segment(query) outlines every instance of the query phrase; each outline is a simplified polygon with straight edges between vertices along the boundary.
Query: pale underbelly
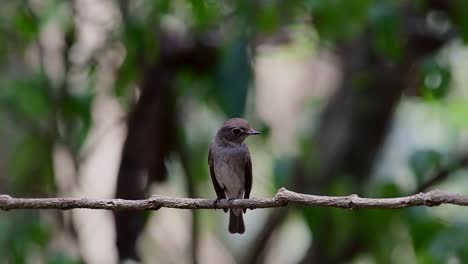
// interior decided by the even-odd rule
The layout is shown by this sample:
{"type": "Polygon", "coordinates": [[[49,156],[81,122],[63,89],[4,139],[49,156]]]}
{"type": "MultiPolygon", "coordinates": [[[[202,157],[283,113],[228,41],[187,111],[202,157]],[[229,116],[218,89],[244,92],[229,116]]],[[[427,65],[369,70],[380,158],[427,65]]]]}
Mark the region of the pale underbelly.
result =
{"type": "Polygon", "coordinates": [[[245,174],[244,169],[239,166],[233,166],[228,162],[216,162],[214,167],[215,171],[216,178],[221,188],[225,191],[227,198],[243,198],[244,193],[245,189],[245,174]]]}

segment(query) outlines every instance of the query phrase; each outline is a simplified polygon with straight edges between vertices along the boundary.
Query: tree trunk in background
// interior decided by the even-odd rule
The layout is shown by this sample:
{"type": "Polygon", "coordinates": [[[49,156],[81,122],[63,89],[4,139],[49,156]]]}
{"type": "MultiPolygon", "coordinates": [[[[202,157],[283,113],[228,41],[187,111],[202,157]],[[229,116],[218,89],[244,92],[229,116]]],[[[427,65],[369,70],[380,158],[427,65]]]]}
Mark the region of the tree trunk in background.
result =
{"type": "MultiPolygon", "coordinates": [[[[141,95],[133,113],[131,114],[129,122],[127,136],[124,144],[117,182],[116,198],[131,199],[145,199],[147,187],[151,181],[163,181],[166,177],[164,162],[172,147],[174,140],[172,131],[175,130],[174,122],[175,120],[173,88],[173,73],[168,69],[160,65],[156,65],[148,70],[143,81],[141,95]]],[[[120,258],[138,259],[135,247],[136,241],[145,223],[145,216],[148,212],[130,212],[122,211],[115,213],[117,236],[117,246],[120,258]]]]}
{"type": "MultiPolygon", "coordinates": [[[[116,198],[131,199],[141,199],[145,197],[149,185],[153,182],[163,181],[167,178],[164,162],[170,153],[178,150],[180,140],[178,131],[183,128],[178,123],[176,106],[177,94],[175,84],[177,78],[176,73],[184,67],[202,73],[208,73],[214,69],[217,47],[203,38],[181,38],[175,34],[161,33],[159,37],[159,61],[145,71],[141,88],[141,95],[129,119],[127,136],[124,145],[117,181],[116,198]]],[[[136,249],[136,242],[145,225],[148,212],[122,212],[115,212],[116,230],[116,242],[120,259],[139,259],[136,249]]],[[[193,230],[194,238],[192,240],[197,243],[197,231],[193,230]]],[[[191,196],[195,196],[195,190],[189,189],[191,196]]],[[[192,221],[196,224],[196,217],[194,216],[192,221]]],[[[197,255],[193,249],[192,256],[197,255]]],[[[185,156],[183,162],[187,162],[185,156]]]]}
{"type": "MultiPolygon", "coordinates": [[[[309,161],[320,165],[317,173],[308,171],[307,175],[317,175],[317,178],[303,178],[307,191],[324,194],[330,194],[330,189],[335,181],[340,179],[346,179],[346,183],[351,183],[346,191],[350,193],[361,193],[365,183],[369,178],[379,152],[391,126],[394,111],[399,102],[402,93],[410,85],[419,83],[409,81],[420,76],[410,76],[412,67],[417,67],[424,57],[435,54],[451,37],[436,34],[426,27],[425,18],[427,14],[423,13],[418,13],[409,8],[403,12],[406,16],[402,18],[401,38],[407,40],[405,45],[403,58],[397,63],[393,63],[376,51],[375,32],[367,31],[339,47],[339,55],[342,61],[343,73],[343,79],[340,87],[330,100],[322,114],[322,120],[316,135],[314,136],[317,148],[316,152],[318,161],[309,161]],[[424,27],[413,28],[415,24],[424,27]]],[[[320,232],[314,232],[314,241],[300,263],[337,263],[349,261],[364,248],[356,231],[352,236],[349,243],[342,248],[340,254],[331,253],[330,249],[333,242],[330,234],[334,228],[327,209],[320,220],[320,232]]],[[[336,195],[345,193],[332,193],[336,195]]]]}
{"type": "MultiPolygon", "coordinates": [[[[394,111],[399,102],[401,94],[411,85],[418,85],[418,79],[413,68],[426,56],[434,54],[453,36],[452,32],[437,34],[427,26],[425,20],[427,13],[406,8],[401,19],[400,37],[405,44],[402,58],[397,62],[393,62],[382,56],[382,52],[376,50],[375,34],[370,29],[337,47],[337,54],[341,58],[343,75],[342,83],[335,93],[330,99],[321,116],[321,122],[317,131],[312,137],[315,146],[306,162],[298,162],[291,188],[300,192],[307,192],[317,194],[330,194],[332,185],[341,178],[350,184],[345,194],[362,192],[363,185],[369,177],[379,151],[391,126],[394,111]]],[[[335,228],[329,218],[329,209],[324,211],[319,220],[320,232],[314,232],[313,242],[300,263],[337,263],[350,260],[358,253],[365,249],[359,238],[359,234],[353,234],[348,245],[343,246],[338,254],[329,252],[333,242],[330,234],[335,228]]],[[[254,250],[247,254],[246,263],[261,263],[272,234],[283,221],[276,221],[272,219],[285,219],[287,210],[282,217],[272,214],[267,221],[268,225],[261,231],[262,241],[254,241],[254,250]]],[[[447,5],[439,5],[441,1],[431,1],[432,8],[444,12],[449,12],[447,5]]]]}
{"type": "MultiPolygon", "coordinates": [[[[364,34],[341,46],[339,54],[343,63],[343,78],[342,85],[332,97],[322,114],[321,124],[315,136],[316,150],[318,161],[312,161],[320,166],[317,173],[307,173],[307,175],[317,175],[317,178],[304,178],[306,191],[314,193],[330,194],[330,189],[335,181],[345,178],[346,183],[351,183],[346,191],[348,193],[361,193],[363,184],[369,177],[370,172],[390,126],[394,110],[399,101],[400,96],[405,86],[405,64],[390,65],[375,56],[369,34],[364,34]]],[[[314,241],[302,263],[336,263],[337,259],[330,252],[331,238],[329,234],[334,228],[327,209],[319,223],[321,231],[314,233],[314,241]]],[[[359,244],[358,240],[353,240],[354,244],[359,244]]]]}

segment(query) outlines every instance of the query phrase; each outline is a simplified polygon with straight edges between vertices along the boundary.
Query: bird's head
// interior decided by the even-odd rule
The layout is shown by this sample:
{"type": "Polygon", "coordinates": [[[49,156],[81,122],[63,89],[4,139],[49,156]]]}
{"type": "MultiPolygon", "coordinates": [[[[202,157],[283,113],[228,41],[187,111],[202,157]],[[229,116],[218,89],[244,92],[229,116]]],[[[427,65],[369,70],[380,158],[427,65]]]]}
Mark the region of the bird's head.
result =
{"type": "Polygon", "coordinates": [[[230,143],[236,143],[241,144],[248,136],[253,135],[257,135],[261,133],[253,129],[252,129],[248,122],[244,119],[240,118],[233,118],[224,122],[222,126],[218,131],[216,136],[219,140],[226,141],[230,143]]]}

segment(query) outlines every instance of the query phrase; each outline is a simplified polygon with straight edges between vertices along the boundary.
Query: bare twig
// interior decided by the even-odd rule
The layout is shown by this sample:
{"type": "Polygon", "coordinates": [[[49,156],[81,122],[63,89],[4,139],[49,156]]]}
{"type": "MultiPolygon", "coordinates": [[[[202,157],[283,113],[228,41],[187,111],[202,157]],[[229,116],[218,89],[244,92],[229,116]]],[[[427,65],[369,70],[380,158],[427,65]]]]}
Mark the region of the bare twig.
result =
{"type": "Polygon", "coordinates": [[[0,209],[6,210],[19,209],[57,209],[64,210],[81,208],[82,209],[128,210],[157,210],[162,207],[168,208],[185,209],[211,209],[234,208],[246,208],[250,209],[265,208],[284,207],[290,203],[293,204],[317,207],[331,207],[348,209],[371,208],[391,209],[412,207],[419,206],[437,206],[443,204],[449,204],[463,206],[468,206],[468,195],[455,194],[436,190],[430,192],[395,198],[361,198],[354,194],[347,196],[318,196],[298,193],[281,188],[274,198],[259,198],[228,200],[221,200],[215,205],[215,200],[211,199],[192,198],[175,198],[157,195],[154,195],[147,199],[138,200],[108,199],[66,198],[14,198],[7,195],[0,195],[0,209]]]}

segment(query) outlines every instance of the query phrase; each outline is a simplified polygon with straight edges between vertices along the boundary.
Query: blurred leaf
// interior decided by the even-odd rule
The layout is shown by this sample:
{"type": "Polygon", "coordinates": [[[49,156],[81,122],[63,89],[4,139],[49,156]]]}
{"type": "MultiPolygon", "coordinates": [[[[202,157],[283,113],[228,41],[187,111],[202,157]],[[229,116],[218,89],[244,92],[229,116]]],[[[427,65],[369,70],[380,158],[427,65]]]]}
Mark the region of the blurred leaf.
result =
{"type": "Polygon", "coordinates": [[[68,95],[63,101],[62,116],[67,128],[65,138],[69,141],[68,143],[75,151],[79,150],[79,149],[84,142],[91,126],[91,108],[94,97],[93,94],[83,94],[79,95],[68,95]]]}
{"type": "Polygon", "coordinates": [[[334,242],[329,244],[329,245],[335,254],[339,254],[341,249],[346,245],[353,236],[352,235],[355,231],[359,223],[355,212],[334,208],[330,209],[328,208],[325,210],[329,211],[330,217],[327,221],[331,221],[333,230],[329,232],[328,236],[331,236],[331,241],[334,242]]]}
{"type": "Polygon", "coordinates": [[[381,1],[372,6],[371,11],[371,26],[373,30],[374,44],[377,50],[381,52],[385,56],[392,60],[397,61],[401,59],[403,55],[403,42],[400,33],[400,17],[396,6],[390,4],[389,2],[381,1]]]}
{"type": "MultiPolygon", "coordinates": [[[[352,80],[352,86],[359,92],[364,92],[371,88],[373,84],[373,76],[368,72],[363,71],[356,74],[356,75],[352,77],[351,82],[352,80]]],[[[370,103],[365,101],[361,103],[370,103]]]]}
{"type": "Polygon", "coordinates": [[[39,32],[40,24],[38,20],[31,12],[28,8],[22,7],[23,8],[18,8],[17,12],[15,13],[14,20],[15,27],[17,32],[19,32],[27,41],[31,41],[37,38],[38,32],[39,32]]]}
{"type": "MultiPolygon", "coordinates": [[[[357,227],[358,222],[356,213],[336,208],[306,208],[308,207],[300,209],[307,225],[313,234],[314,239],[326,239],[334,242],[328,245],[328,249],[332,255],[338,253],[349,241],[357,227]]],[[[352,188],[348,177],[343,177],[334,181],[329,191],[327,191],[327,195],[338,195],[349,194],[349,190],[352,188]]]]}
{"type": "Polygon", "coordinates": [[[217,1],[199,0],[190,0],[190,2],[195,20],[195,26],[197,30],[201,31],[206,30],[208,26],[212,26],[217,20],[219,13],[218,7],[219,3],[217,1]]]}
{"type": "Polygon", "coordinates": [[[442,157],[440,153],[434,150],[427,149],[425,150],[418,150],[414,152],[411,156],[409,160],[409,165],[417,179],[419,184],[430,172],[440,168],[442,161],[442,157]]]}
{"type": "Polygon", "coordinates": [[[49,264],[80,264],[81,262],[70,256],[69,256],[63,252],[57,252],[51,256],[47,262],[49,264]]]}
{"type": "Polygon", "coordinates": [[[283,157],[277,158],[274,164],[274,185],[275,190],[276,190],[282,187],[286,187],[290,186],[294,167],[295,161],[292,157],[288,157],[284,156],[283,157]]]}
{"type": "Polygon", "coordinates": [[[382,209],[374,209],[370,210],[364,209],[356,212],[357,217],[355,221],[357,222],[357,233],[364,244],[369,246],[373,255],[379,261],[376,263],[382,263],[388,261],[391,255],[391,250],[389,250],[389,246],[393,245],[398,240],[393,233],[394,225],[395,225],[394,220],[400,218],[403,212],[399,211],[382,209]]]}
{"type": "Polygon", "coordinates": [[[16,146],[10,159],[9,164],[9,171],[11,176],[9,180],[18,192],[27,190],[31,190],[31,192],[39,192],[37,191],[50,192],[54,187],[54,181],[52,165],[52,146],[36,135],[26,135],[16,146]],[[34,177],[34,184],[31,184],[31,177],[34,177]]]}
{"type": "MultiPolygon", "coordinates": [[[[3,33],[0,29],[0,64],[3,64],[3,60],[6,58],[7,52],[7,42],[6,35],[5,37],[3,33]]],[[[1,24],[1,20],[0,22],[1,24]]]]}
{"type": "MultiPolygon", "coordinates": [[[[395,220],[400,218],[404,212],[395,210],[377,209],[367,210],[365,209],[356,211],[357,217],[357,233],[359,237],[371,250],[371,252],[378,263],[386,263],[391,257],[391,250],[389,250],[389,246],[394,244],[399,239],[393,231],[395,227],[395,220]]],[[[385,183],[372,187],[369,196],[382,198],[389,197],[398,197],[402,195],[402,193],[398,185],[391,183],[385,183]]]]}
{"type": "Polygon", "coordinates": [[[196,98],[202,100],[209,98],[211,94],[213,87],[213,80],[210,76],[197,74],[193,69],[184,68],[178,71],[176,82],[177,82],[177,89],[180,97],[196,98]]]}
{"type": "Polygon", "coordinates": [[[447,263],[445,262],[440,260],[436,260],[433,256],[431,256],[430,252],[426,251],[420,253],[416,255],[418,262],[418,263],[431,264],[438,264],[447,263]]]}
{"type": "Polygon", "coordinates": [[[451,102],[452,103],[445,105],[448,107],[449,117],[457,129],[466,129],[468,126],[468,102],[464,100],[459,100],[461,101],[457,101],[451,102]]]}
{"type": "Polygon", "coordinates": [[[221,108],[228,117],[238,117],[243,115],[245,108],[247,93],[252,77],[250,62],[247,51],[248,47],[248,42],[244,35],[236,38],[225,47],[221,53],[221,59],[216,73],[215,84],[216,87],[212,93],[221,108]]]}
{"type": "Polygon", "coordinates": [[[7,263],[26,263],[33,251],[36,255],[34,256],[41,257],[41,252],[45,252],[45,249],[50,239],[50,231],[49,227],[41,222],[39,216],[36,212],[28,211],[23,211],[21,212],[17,211],[9,213],[9,217],[0,221],[0,226],[6,226],[5,230],[0,235],[0,246],[1,260],[7,263]]]}
{"type": "Polygon", "coordinates": [[[207,159],[208,155],[207,150],[210,142],[200,142],[194,143],[192,142],[190,146],[190,154],[191,172],[195,179],[194,179],[196,183],[202,183],[207,181],[210,177],[207,164],[207,159]]]}
{"type": "Polygon", "coordinates": [[[39,221],[30,224],[24,231],[30,238],[32,242],[44,248],[46,246],[50,236],[48,228],[39,221]]]}
{"type": "Polygon", "coordinates": [[[268,138],[270,136],[271,132],[271,128],[267,124],[263,123],[258,127],[257,126],[255,127],[260,133],[261,131],[261,137],[266,138],[268,138]]]}
{"type": "Polygon", "coordinates": [[[411,208],[407,214],[409,231],[411,236],[416,253],[422,252],[425,249],[430,246],[430,244],[436,236],[442,232],[445,227],[441,221],[434,218],[427,212],[427,208],[411,208]]]}
{"type": "Polygon", "coordinates": [[[299,207],[298,209],[304,218],[305,222],[307,225],[310,231],[314,233],[315,232],[319,233],[324,231],[320,229],[321,224],[325,215],[326,211],[320,208],[316,208],[304,206],[305,207],[299,207]]]}
{"type": "Polygon", "coordinates": [[[468,42],[468,1],[464,0],[454,0],[453,3],[455,8],[454,9],[456,15],[455,17],[455,21],[461,34],[461,36],[465,44],[467,44],[468,42]]]}
{"type": "MultiPolygon", "coordinates": [[[[453,222],[433,238],[425,253],[430,256],[434,263],[448,263],[449,260],[454,258],[460,260],[460,263],[465,263],[468,259],[468,245],[466,242],[466,237],[468,237],[468,227],[466,223],[459,223],[453,222]]],[[[428,230],[428,232],[432,232],[432,230],[428,230]]]]}
{"type": "Polygon", "coordinates": [[[51,107],[52,103],[49,95],[47,83],[42,75],[32,77],[10,82],[0,92],[0,102],[10,108],[10,110],[25,116],[28,119],[43,121],[51,112],[51,107]]]}
{"type": "Polygon", "coordinates": [[[150,16],[157,17],[161,16],[168,12],[169,12],[171,5],[172,0],[160,0],[156,1],[152,0],[145,0],[145,4],[144,8],[149,10],[149,16],[150,16]]]}
{"type": "Polygon", "coordinates": [[[131,99],[133,98],[134,88],[131,84],[136,85],[137,80],[141,77],[141,70],[134,65],[130,61],[126,59],[124,63],[119,70],[118,79],[116,83],[114,91],[121,104],[127,109],[128,109],[131,103],[131,99]]]}
{"type": "Polygon", "coordinates": [[[431,99],[442,99],[448,94],[449,90],[449,86],[451,78],[451,72],[449,66],[444,66],[439,63],[434,59],[430,59],[425,61],[422,65],[421,69],[422,75],[422,92],[425,97],[431,99]]]}
{"type": "Polygon", "coordinates": [[[332,195],[336,196],[345,195],[349,195],[353,193],[353,191],[357,189],[356,187],[356,183],[353,178],[349,175],[343,174],[335,177],[330,184],[328,188],[327,195],[332,195]]]}
{"type": "Polygon", "coordinates": [[[378,185],[378,186],[373,188],[373,195],[379,197],[385,198],[398,197],[402,196],[403,194],[400,187],[397,184],[393,183],[383,183],[385,184],[378,185]]]}
{"type": "Polygon", "coordinates": [[[141,81],[142,72],[145,70],[145,67],[156,62],[156,59],[159,54],[159,44],[157,41],[157,37],[151,23],[150,25],[145,23],[149,21],[142,21],[138,18],[130,17],[126,22],[123,29],[123,40],[126,51],[126,55],[123,63],[119,70],[118,77],[115,88],[115,92],[118,97],[126,102],[131,98],[133,91],[131,85],[141,81]]]}
{"type": "Polygon", "coordinates": [[[256,17],[258,25],[260,31],[265,32],[272,32],[279,28],[280,23],[279,18],[280,16],[278,8],[280,6],[276,4],[267,4],[267,2],[265,2],[266,4],[259,11],[256,17]]]}
{"type": "Polygon", "coordinates": [[[351,37],[352,35],[361,31],[364,27],[368,14],[369,7],[372,2],[371,0],[357,0],[353,1],[343,0],[331,0],[327,1],[317,0],[309,0],[309,5],[311,6],[316,26],[320,36],[325,39],[332,40],[338,40],[351,37]]]}

